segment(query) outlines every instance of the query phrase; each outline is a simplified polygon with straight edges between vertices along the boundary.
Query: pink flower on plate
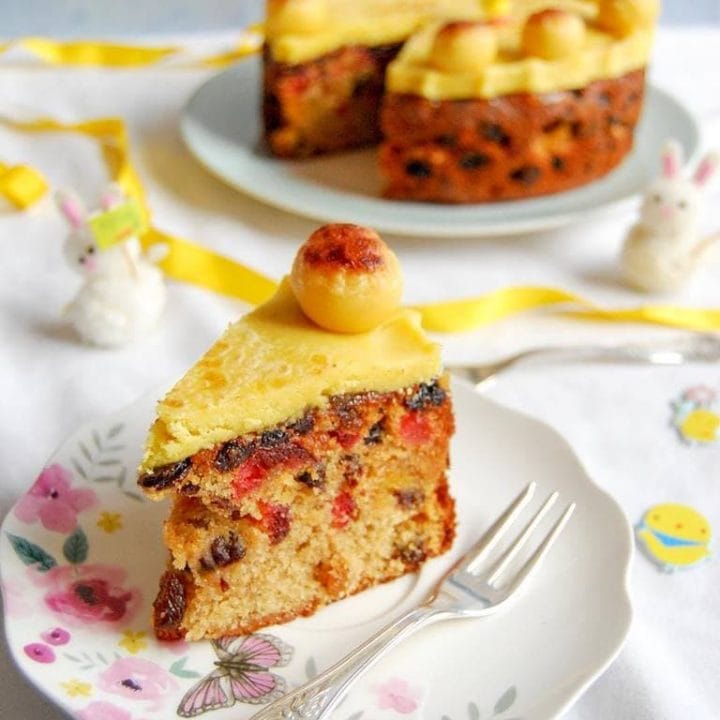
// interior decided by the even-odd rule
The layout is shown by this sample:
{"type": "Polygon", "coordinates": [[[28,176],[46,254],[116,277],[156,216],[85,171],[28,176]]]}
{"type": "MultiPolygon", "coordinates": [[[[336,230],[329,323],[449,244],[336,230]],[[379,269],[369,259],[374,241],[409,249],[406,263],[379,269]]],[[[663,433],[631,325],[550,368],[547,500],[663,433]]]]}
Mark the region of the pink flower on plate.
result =
{"type": "Polygon", "coordinates": [[[45,573],[35,573],[33,578],[37,584],[48,589],[44,596],[45,604],[53,611],[62,616],[65,622],[80,621],[75,624],[105,623],[117,624],[131,621],[137,612],[142,597],[139,588],[128,588],[123,585],[127,573],[123,568],[98,564],[57,566],[45,573]]]}
{"type": "Polygon", "coordinates": [[[100,675],[98,686],[101,690],[132,700],[152,701],[156,710],[163,706],[162,700],[168,693],[177,689],[178,685],[168,672],[154,662],[138,657],[124,657],[116,660],[100,675]]]}
{"type": "Polygon", "coordinates": [[[70,633],[62,628],[56,627],[41,634],[41,638],[50,645],[59,646],[67,644],[70,641],[71,637],[70,633]]]}
{"type": "Polygon", "coordinates": [[[43,470],[33,485],[14,508],[15,517],[25,523],[31,524],[39,520],[46,529],[67,534],[71,533],[77,526],[77,514],[97,504],[97,496],[92,489],[71,488],[72,474],[59,464],[53,464],[43,470]]]}
{"type": "Polygon", "coordinates": [[[406,680],[398,678],[392,678],[377,687],[378,699],[378,707],[381,709],[391,709],[398,713],[405,714],[413,712],[418,706],[418,695],[417,691],[411,688],[406,680]]]}
{"type": "Polygon", "coordinates": [[[99,701],[94,701],[87,706],[82,710],[78,712],[77,717],[81,720],[132,720],[131,714],[125,710],[110,703],[99,701]]]}
{"type": "Polygon", "coordinates": [[[31,659],[44,664],[55,662],[55,655],[52,648],[42,643],[32,643],[25,646],[23,649],[26,655],[31,659]]]}

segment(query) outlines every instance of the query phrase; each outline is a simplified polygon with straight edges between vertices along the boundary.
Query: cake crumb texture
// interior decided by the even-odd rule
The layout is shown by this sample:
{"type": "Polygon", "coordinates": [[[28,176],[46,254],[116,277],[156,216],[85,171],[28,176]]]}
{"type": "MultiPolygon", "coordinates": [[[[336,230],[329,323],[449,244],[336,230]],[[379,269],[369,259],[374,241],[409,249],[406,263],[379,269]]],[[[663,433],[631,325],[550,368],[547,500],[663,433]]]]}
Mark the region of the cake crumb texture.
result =
{"type": "MultiPolygon", "coordinates": [[[[154,605],[154,626],[158,637],[195,639],[253,632],[262,627],[312,613],[321,606],[417,569],[429,558],[448,550],[454,537],[455,511],[446,476],[453,421],[447,379],[381,395],[364,393],[332,399],[326,411],[314,411],[312,423],[305,419],[307,445],[317,462],[273,475],[238,500],[213,502],[218,487],[197,477],[190,478],[197,492],[188,496],[178,487],[172,512],[164,527],[164,539],[171,556],[154,605]]],[[[262,439],[241,439],[262,449],[262,439]]]]}

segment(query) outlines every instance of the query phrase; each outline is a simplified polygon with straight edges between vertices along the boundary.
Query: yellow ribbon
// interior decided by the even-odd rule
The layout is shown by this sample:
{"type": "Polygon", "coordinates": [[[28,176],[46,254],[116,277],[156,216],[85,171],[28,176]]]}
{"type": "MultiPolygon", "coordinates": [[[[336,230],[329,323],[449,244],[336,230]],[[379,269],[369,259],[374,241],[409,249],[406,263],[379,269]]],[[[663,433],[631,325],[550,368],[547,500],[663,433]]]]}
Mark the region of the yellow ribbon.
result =
{"type": "Polygon", "coordinates": [[[167,256],[158,264],[168,277],[187,282],[231,296],[253,305],[263,302],[273,294],[276,284],[265,276],[230,259],[189,241],[163,232],[150,224],[151,214],[140,179],[130,160],[129,139],[125,123],[119,118],[103,118],[77,123],[65,123],[49,118],[23,122],[0,118],[0,122],[17,130],[29,132],[68,131],[81,133],[98,141],[111,178],[120,185],[129,198],[134,198],[144,213],[149,229],[141,238],[141,243],[145,249],[157,243],[165,243],[169,249],[167,256]]]}
{"type": "Polygon", "coordinates": [[[168,256],[159,264],[168,277],[193,284],[243,301],[252,305],[258,305],[272,297],[277,287],[277,282],[238,262],[183,239],[170,235],[151,227],[141,240],[144,247],[148,247],[158,242],[167,244],[169,248],[168,256]]]}
{"type": "MultiPolygon", "coordinates": [[[[273,280],[242,264],[189,241],[163,232],[150,224],[151,215],[139,177],[131,162],[127,129],[121,118],[103,118],[77,123],[63,123],[49,118],[23,122],[0,118],[0,122],[19,130],[30,132],[65,131],[79,132],[98,141],[110,175],[143,210],[149,229],[141,239],[144,249],[161,242],[169,246],[169,254],[159,265],[169,278],[187,282],[236,298],[253,305],[259,304],[270,298],[278,285],[273,280]]],[[[669,306],[645,306],[621,309],[602,308],[577,295],[557,288],[541,287],[508,287],[474,298],[416,306],[427,330],[446,333],[472,330],[526,311],[542,308],[558,309],[563,315],[585,320],[650,323],[698,331],[720,330],[720,310],[669,306]]]]}
{"type": "Polygon", "coordinates": [[[648,323],[699,331],[720,330],[720,309],[706,309],[671,306],[645,306],[621,309],[608,309],[600,307],[580,296],[557,288],[529,286],[503,288],[479,297],[447,302],[416,306],[417,310],[421,313],[423,326],[428,330],[445,333],[466,331],[481,327],[529,310],[563,305],[562,314],[579,319],[599,321],[648,323]],[[577,305],[581,309],[572,309],[577,305]]]}
{"type": "MultiPolygon", "coordinates": [[[[16,47],[21,47],[35,57],[49,64],[71,66],[92,66],[126,68],[151,66],[173,57],[181,57],[184,51],[182,47],[172,45],[155,47],[89,40],[75,41],[62,41],[39,37],[27,37],[0,44],[0,54],[16,47]]],[[[180,67],[223,67],[258,51],[262,43],[262,25],[253,25],[247,28],[247,32],[230,51],[219,53],[185,63],[180,67]]]]}
{"type": "Polygon", "coordinates": [[[33,205],[45,195],[48,189],[48,185],[44,177],[35,168],[25,165],[8,166],[0,162],[0,194],[18,209],[25,209],[33,205]]]}

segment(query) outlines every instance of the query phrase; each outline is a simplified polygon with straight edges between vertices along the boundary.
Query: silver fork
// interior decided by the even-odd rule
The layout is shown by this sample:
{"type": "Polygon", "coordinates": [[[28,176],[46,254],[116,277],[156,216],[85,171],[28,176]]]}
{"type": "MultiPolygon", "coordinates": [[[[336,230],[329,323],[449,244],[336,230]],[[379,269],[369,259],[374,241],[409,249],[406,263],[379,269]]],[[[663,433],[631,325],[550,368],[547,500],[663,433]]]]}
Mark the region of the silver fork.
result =
{"type": "Polygon", "coordinates": [[[487,561],[492,550],[516,521],[535,493],[536,483],[532,482],[516,498],[474,546],[460,558],[438,583],[422,604],[393,622],[326,671],[308,683],[282,697],[253,716],[253,720],[320,720],[329,716],[345,696],[351,685],[370,667],[399,643],[425,626],[442,620],[485,617],[492,614],[508,602],[538,568],[575,509],[575,503],[570,503],[519,570],[512,573],[507,570],[530,539],[537,534],[537,527],[560,495],[555,491],[551,494],[506,550],[492,564],[487,561]]]}
{"type": "Polygon", "coordinates": [[[663,365],[678,365],[690,362],[720,362],[720,335],[706,334],[698,334],[690,337],[668,341],[644,344],[629,344],[609,346],[573,346],[541,347],[529,349],[490,363],[446,367],[450,372],[466,378],[478,386],[503,371],[515,365],[529,360],[538,359],[561,363],[572,362],[596,362],[663,365]]]}

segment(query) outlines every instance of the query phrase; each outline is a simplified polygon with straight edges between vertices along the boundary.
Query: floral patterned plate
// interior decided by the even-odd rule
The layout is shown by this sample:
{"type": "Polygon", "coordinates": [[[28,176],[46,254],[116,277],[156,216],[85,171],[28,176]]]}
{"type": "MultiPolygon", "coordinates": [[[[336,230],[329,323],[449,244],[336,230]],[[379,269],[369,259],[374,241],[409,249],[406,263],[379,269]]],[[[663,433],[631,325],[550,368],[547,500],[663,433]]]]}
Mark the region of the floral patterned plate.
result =
{"type": "Polygon", "coordinates": [[[631,530],[616,503],[592,483],[565,441],[545,425],[494,404],[474,393],[469,384],[454,384],[458,432],[454,440],[451,482],[458,502],[458,537],[451,552],[426,564],[421,573],[366,591],[305,618],[246,637],[199,643],[159,643],[149,627],[150,609],[165,557],[160,538],[166,506],[144,500],[134,486],[134,470],[155,403],[151,397],[79,430],[59,449],[3,523],[0,544],[6,634],[11,653],[28,680],[77,720],[155,720],[206,715],[209,720],[243,720],[274,698],[314,676],[421,597],[531,477],[544,489],[556,488],[579,504],[575,516],[529,589],[507,610],[491,619],[450,623],[429,628],[384,659],[361,681],[335,714],[341,720],[419,718],[453,720],[550,718],[567,708],[618,653],[632,616],[625,582],[632,548],[631,530]]]}

